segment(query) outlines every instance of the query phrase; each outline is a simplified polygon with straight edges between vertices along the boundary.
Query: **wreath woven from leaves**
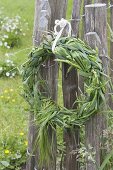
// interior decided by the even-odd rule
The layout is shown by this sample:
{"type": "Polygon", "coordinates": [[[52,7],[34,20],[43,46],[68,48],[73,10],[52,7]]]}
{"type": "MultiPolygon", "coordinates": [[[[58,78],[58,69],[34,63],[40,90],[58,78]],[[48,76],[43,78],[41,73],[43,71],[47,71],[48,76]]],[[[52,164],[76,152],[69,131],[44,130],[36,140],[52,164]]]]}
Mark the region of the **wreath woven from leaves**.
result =
{"type": "Polygon", "coordinates": [[[97,114],[102,110],[102,106],[106,104],[105,96],[106,88],[107,83],[105,79],[105,74],[103,68],[102,63],[98,56],[98,52],[79,39],[74,38],[70,37],[63,37],[58,40],[54,52],[52,52],[52,46],[54,39],[50,41],[46,40],[38,47],[32,50],[29,56],[29,60],[24,64],[23,80],[24,90],[24,96],[28,102],[31,110],[35,116],[35,122],[38,128],[38,135],[36,143],[38,143],[39,148],[40,152],[40,163],[42,164],[46,162],[48,164],[54,155],[54,135],[56,131],[56,126],[59,126],[63,128],[71,128],[76,125],[79,126],[83,125],[92,115],[97,114]],[[44,63],[53,56],[53,53],[56,57],[56,61],[63,63],[66,63],[70,65],[68,72],[73,68],[77,69],[78,73],[84,77],[84,94],[81,94],[75,102],[77,102],[77,109],[69,110],[61,106],[60,106],[49,97],[45,96],[43,92],[44,89],[49,90],[48,82],[42,78],[41,73],[41,68],[44,63]],[[51,127],[51,138],[48,132],[51,127]]]}

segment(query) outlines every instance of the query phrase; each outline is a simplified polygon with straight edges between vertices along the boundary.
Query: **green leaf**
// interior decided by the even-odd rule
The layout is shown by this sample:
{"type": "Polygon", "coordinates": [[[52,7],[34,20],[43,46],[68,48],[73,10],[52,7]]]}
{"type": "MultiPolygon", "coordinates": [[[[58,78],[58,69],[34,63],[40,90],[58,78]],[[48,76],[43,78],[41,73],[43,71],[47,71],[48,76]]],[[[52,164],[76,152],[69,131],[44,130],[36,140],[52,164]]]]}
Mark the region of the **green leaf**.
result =
{"type": "Polygon", "coordinates": [[[7,161],[0,161],[0,162],[3,166],[7,167],[11,164],[7,161]]]}
{"type": "Polygon", "coordinates": [[[104,170],[104,169],[108,163],[110,159],[113,155],[113,149],[106,157],[99,169],[100,170],[104,170]]]}

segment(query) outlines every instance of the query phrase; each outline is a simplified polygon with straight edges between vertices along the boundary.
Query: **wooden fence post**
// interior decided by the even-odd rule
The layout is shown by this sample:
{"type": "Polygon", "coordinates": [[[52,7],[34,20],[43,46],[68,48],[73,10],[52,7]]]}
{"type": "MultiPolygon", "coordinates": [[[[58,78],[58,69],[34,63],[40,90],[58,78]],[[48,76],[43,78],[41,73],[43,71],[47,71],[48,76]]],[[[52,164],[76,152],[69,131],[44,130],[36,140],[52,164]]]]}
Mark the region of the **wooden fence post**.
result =
{"type": "MultiPolygon", "coordinates": [[[[77,96],[78,90],[78,78],[76,70],[73,69],[71,72],[67,74],[67,73],[69,66],[68,64],[63,64],[62,69],[62,74],[63,90],[64,106],[69,109],[75,108],[76,106],[77,105],[73,105],[77,96]]],[[[76,154],[73,154],[73,151],[77,150],[79,143],[79,128],[77,127],[72,128],[74,129],[65,129],[64,132],[64,140],[66,148],[66,152],[64,158],[64,169],[67,170],[78,170],[79,166],[79,165],[76,159],[76,154]]]]}
{"type": "MultiPolygon", "coordinates": [[[[34,25],[34,29],[33,42],[34,46],[38,46],[42,40],[44,34],[48,34],[45,32],[48,31],[50,25],[51,11],[48,1],[49,0],[44,0],[43,2],[40,0],[36,0],[35,3],[35,14],[34,25]],[[37,14],[38,11],[38,16],[37,14]]],[[[28,150],[30,153],[30,155],[27,162],[26,166],[26,170],[30,170],[39,169],[38,166],[39,154],[38,148],[35,148],[35,141],[37,134],[37,130],[35,124],[35,120],[34,122],[35,116],[34,117],[33,113],[30,113],[29,127],[28,138],[28,150]]],[[[44,72],[44,70],[41,71],[44,72]]],[[[43,73],[42,74],[43,76],[43,73]]]]}
{"type": "MultiPolygon", "coordinates": [[[[67,0],[61,0],[63,1],[57,0],[35,0],[35,13],[34,28],[33,43],[35,46],[39,45],[42,40],[43,34],[47,34],[46,31],[53,31],[54,25],[55,25],[55,21],[56,19],[60,19],[66,15],[67,0]]],[[[41,70],[41,74],[44,80],[45,79],[47,81],[50,89],[50,95],[52,99],[56,101],[57,99],[57,88],[58,70],[58,66],[57,62],[54,61],[55,56],[53,56],[53,59],[51,59],[45,63],[45,68],[44,66],[41,70]]],[[[37,147],[34,152],[34,147],[35,139],[37,135],[36,131],[37,131],[36,127],[34,125],[34,114],[33,116],[31,112],[30,118],[30,122],[28,140],[29,140],[28,149],[30,153],[34,156],[30,156],[30,159],[28,159],[26,167],[26,170],[32,170],[36,169],[39,170],[38,159],[39,161],[39,152],[37,147]],[[35,153],[35,157],[34,155],[35,153]]],[[[42,169],[54,170],[56,169],[56,153],[54,153],[54,160],[50,167],[45,167],[42,169]]],[[[55,144],[56,142],[56,134],[55,136],[55,144]]]]}
{"type": "Polygon", "coordinates": [[[84,5],[87,5],[92,4],[92,0],[84,0],[84,5]]]}
{"type": "MultiPolygon", "coordinates": [[[[104,4],[93,4],[91,5],[86,5],[85,9],[85,13],[86,31],[86,39],[89,44],[90,45],[94,48],[96,46],[98,47],[99,51],[99,55],[102,60],[105,73],[107,73],[108,69],[107,67],[108,65],[108,61],[106,57],[107,55],[107,16],[106,5],[104,4]],[[94,33],[91,33],[92,32],[94,33]]],[[[96,163],[94,163],[91,161],[87,160],[86,170],[97,170],[97,167],[99,167],[101,163],[101,148],[100,148],[102,145],[102,136],[103,130],[105,130],[107,126],[106,124],[106,120],[103,114],[99,113],[95,115],[86,123],[86,143],[87,147],[88,145],[92,146],[94,150],[96,153],[94,157],[96,163]]]]}
{"type": "MultiPolygon", "coordinates": [[[[85,6],[91,4],[92,4],[92,0],[84,0],[83,3],[83,16],[85,13],[85,6]]],[[[85,17],[83,17],[82,30],[82,39],[84,39],[85,31],[86,33],[85,28],[85,17]]]]}
{"type": "Polygon", "coordinates": [[[108,0],[95,0],[95,3],[103,3],[108,4],[108,0]]]}
{"type": "MultiPolygon", "coordinates": [[[[63,92],[64,106],[69,109],[73,109],[77,107],[74,103],[77,97],[78,91],[78,78],[77,71],[74,69],[68,73],[67,73],[69,66],[68,64],[63,63],[62,66],[62,80],[63,92]]],[[[64,132],[64,140],[66,148],[66,150],[64,158],[64,169],[67,170],[79,170],[79,164],[76,158],[77,154],[77,152],[75,155],[74,151],[78,151],[77,150],[79,147],[79,126],[78,128],[77,126],[72,129],[65,129],[64,132]]],[[[76,37],[78,37],[79,31],[80,13],[80,5],[81,1],[79,0],[74,0],[73,3],[72,21],[71,23],[72,25],[72,35],[76,37]]]]}
{"type": "Polygon", "coordinates": [[[49,0],[49,2],[51,9],[51,23],[50,30],[53,30],[55,24],[55,20],[58,19],[65,18],[66,16],[67,4],[67,0],[49,0]]]}
{"type": "MultiPolygon", "coordinates": [[[[110,41],[110,57],[112,60],[110,63],[110,68],[111,68],[110,72],[110,76],[112,80],[112,84],[113,82],[113,35],[112,37],[112,41],[110,41]]],[[[110,10],[110,15],[111,13],[110,18],[110,26],[113,32],[113,0],[110,0],[111,7],[110,10]]],[[[110,108],[113,109],[113,103],[111,99],[110,102],[110,108]]]]}
{"type": "MultiPolygon", "coordinates": [[[[89,152],[89,145],[94,148],[93,149],[92,152],[96,152],[96,156],[95,154],[94,158],[98,167],[100,164],[100,139],[101,141],[100,137],[103,129],[100,128],[102,128],[101,125],[102,121],[101,123],[101,116],[99,115],[95,115],[89,119],[90,120],[86,122],[86,145],[89,152]]],[[[87,42],[92,48],[97,48],[95,47],[99,46],[99,41],[98,36],[96,32],[90,32],[86,34],[85,38],[87,42]]],[[[94,162],[93,162],[89,160],[87,160],[86,170],[97,170],[97,168],[94,162]]]]}
{"type": "MultiPolygon", "coordinates": [[[[84,0],[83,3],[83,16],[82,20],[83,18],[82,23],[82,27],[81,38],[83,41],[85,37],[84,36],[86,31],[85,30],[85,6],[91,4],[92,4],[92,0],[84,0]]],[[[79,84],[80,92],[81,90],[84,94],[84,77],[83,76],[79,76],[79,84]]]]}
{"type": "Polygon", "coordinates": [[[71,23],[72,27],[72,36],[78,37],[79,33],[80,18],[80,10],[82,1],[80,0],[74,0],[73,3],[72,19],[71,23]]]}

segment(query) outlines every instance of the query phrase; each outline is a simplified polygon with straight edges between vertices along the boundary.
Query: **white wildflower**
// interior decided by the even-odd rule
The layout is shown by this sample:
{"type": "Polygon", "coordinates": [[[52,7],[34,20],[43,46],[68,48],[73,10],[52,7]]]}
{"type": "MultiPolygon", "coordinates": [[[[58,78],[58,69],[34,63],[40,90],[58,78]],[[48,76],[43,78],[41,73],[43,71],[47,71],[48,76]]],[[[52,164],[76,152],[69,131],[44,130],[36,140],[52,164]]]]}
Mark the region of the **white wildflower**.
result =
{"type": "Polygon", "coordinates": [[[12,77],[16,76],[15,75],[15,73],[12,73],[12,77]]]}
{"type": "Polygon", "coordinates": [[[10,49],[10,46],[7,46],[8,49],[10,49]]]}
{"type": "Polygon", "coordinates": [[[9,77],[10,75],[10,73],[8,72],[6,72],[6,76],[9,77]]]}
{"type": "Polygon", "coordinates": [[[7,63],[11,63],[11,60],[7,59],[6,62],[7,63]]]}
{"type": "Polygon", "coordinates": [[[8,57],[9,57],[9,53],[5,53],[5,56],[8,57]]]}
{"type": "Polygon", "coordinates": [[[8,35],[4,35],[4,38],[8,38],[8,35]]]}
{"type": "Polygon", "coordinates": [[[0,74],[3,70],[3,67],[0,67],[0,74]]]}
{"type": "Polygon", "coordinates": [[[7,47],[8,43],[6,42],[4,42],[4,46],[7,47]]]}

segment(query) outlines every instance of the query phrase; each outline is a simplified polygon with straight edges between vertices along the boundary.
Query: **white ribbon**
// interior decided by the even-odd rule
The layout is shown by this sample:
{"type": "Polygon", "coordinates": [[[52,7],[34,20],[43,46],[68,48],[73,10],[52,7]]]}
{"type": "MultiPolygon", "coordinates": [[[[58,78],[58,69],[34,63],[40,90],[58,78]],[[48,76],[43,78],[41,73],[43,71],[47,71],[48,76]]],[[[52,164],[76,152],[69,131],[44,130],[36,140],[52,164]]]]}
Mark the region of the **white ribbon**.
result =
{"type": "Polygon", "coordinates": [[[55,33],[54,34],[56,37],[54,43],[53,41],[52,50],[54,52],[56,45],[57,42],[61,36],[64,29],[68,24],[69,29],[68,33],[68,37],[72,36],[71,35],[71,26],[70,22],[69,22],[63,18],[60,20],[56,20],[55,22],[54,31],[55,33]],[[57,27],[60,27],[61,28],[60,31],[57,31],[57,27]]]}

